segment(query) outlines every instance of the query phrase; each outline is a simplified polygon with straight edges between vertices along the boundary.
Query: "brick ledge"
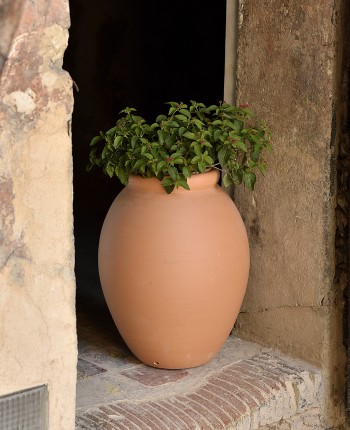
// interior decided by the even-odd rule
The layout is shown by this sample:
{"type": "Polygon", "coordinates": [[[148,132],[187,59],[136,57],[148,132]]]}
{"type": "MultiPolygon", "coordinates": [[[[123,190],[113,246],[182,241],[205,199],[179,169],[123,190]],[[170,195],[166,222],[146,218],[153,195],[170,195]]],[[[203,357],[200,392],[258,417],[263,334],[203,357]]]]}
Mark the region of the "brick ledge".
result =
{"type": "Polygon", "coordinates": [[[101,344],[95,343],[96,349],[83,347],[79,355],[86,365],[93,366],[78,382],[77,430],[90,430],[94,429],[109,430],[115,429],[128,430],[235,430],[307,428],[306,423],[312,420],[314,428],[322,428],[316,423],[319,418],[319,394],[321,382],[321,374],[319,370],[301,361],[292,359],[276,351],[234,338],[230,338],[217,358],[210,364],[200,368],[174,371],[149,368],[124,353],[111,360],[116,355],[101,344]],[[245,357],[240,356],[239,351],[245,353],[245,357]],[[79,406],[79,396],[83,398],[79,406]],[[112,394],[106,396],[109,389],[112,394]]]}

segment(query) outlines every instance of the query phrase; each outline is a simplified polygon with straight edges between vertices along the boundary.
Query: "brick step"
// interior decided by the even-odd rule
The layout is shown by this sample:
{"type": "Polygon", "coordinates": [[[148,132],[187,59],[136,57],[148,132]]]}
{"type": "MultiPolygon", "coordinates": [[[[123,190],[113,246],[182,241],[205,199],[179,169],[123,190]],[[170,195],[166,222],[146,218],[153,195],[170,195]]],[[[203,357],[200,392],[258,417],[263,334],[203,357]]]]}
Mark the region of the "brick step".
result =
{"type": "Polygon", "coordinates": [[[165,370],[151,368],[140,363],[129,353],[121,343],[117,344],[109,338],[98,338],[88,330],[80,329],[76,430],[113,430],[244,430],[259,429],[263,430],[322,429],[319,419],[319,394],[321,382],[321,374],[319,370],[301,361],[293,359],[273,350],[232,337],[228,339],[223,349],[211,363],[194,369],[178,370],[165,370]]]}

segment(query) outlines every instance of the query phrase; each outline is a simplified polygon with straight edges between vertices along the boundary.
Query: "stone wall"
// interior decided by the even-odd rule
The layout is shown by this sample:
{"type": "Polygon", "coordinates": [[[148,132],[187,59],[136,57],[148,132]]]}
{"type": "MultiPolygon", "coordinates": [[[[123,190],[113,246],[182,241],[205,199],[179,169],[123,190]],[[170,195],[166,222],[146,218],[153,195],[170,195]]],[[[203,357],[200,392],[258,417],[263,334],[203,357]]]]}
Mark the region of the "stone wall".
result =
{"type": "Polygon", "coordinates": [[[62,61],[68,38],[69,17],[68,0],[50,0],[16,1],[0,0],[1,66],[0,97],[0,314],[0,395],[47,383],[49,394],[49,417],[50,429],[74,429],[76,370],[76,349],[74,267],[74,254],[72,228],[72,172],[70,122],[73,102],[70,76],[62,70],[62,61]]]}
{"type": "Polygon", "coordinates": [[[344,65],[342,58],[343,25],[345,13],[345,2],[326,1],[320,2],[311,1],[298,2],[271,0],[264,2],[241,0],[239,19],[238,75],[238,103],[249,102],[254,110],[266,119],[272,127],[274,151],[268,158],[268,172],[264,178],[260,178],[254,192],[250,195],[244,190],[237,190],[235,197],[249,232],[252,260],[249,287],[236,330],[238,335],[281,350],[293,356],[297,356],[321,367],[326,377],[325,398],[329,405],[329,416],[337,416],[344,406],[345,357],[342,328],[343,307],[342,296],[347,274],[343,266],[342,286],[338,281],[339,273],[335,250],[337,184],[336,163],[338,153],[339,129],[344,118],[339,115],[339,95],[344,93],[344,65]]]}

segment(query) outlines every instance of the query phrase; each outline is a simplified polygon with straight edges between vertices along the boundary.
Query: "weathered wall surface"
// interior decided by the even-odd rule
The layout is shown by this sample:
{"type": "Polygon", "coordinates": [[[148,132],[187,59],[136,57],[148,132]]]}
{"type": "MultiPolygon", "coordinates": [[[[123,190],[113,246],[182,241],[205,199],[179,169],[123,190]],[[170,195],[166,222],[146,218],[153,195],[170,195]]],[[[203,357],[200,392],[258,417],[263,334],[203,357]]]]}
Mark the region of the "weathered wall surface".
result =
{"type": "Polygon", "coordinates": [[[237,333],[241,336],[279,349],[321,366],[329,378],[327,395],[337,393],[341,399],[334,408],[335,415],[343,403],[344,351],[342,343],[342,292],[335,283],[335,227],[337,134],[337,92],[339,81],[339,50],[343,16],[342,3],[328,0],[320,2],[310,0],[299,2],[272,0],[261,2],[242,0],[240,4],[239,28],[238,97],[239,103],[249,102],[254,110],[268,121],[273,131],[274,153],[268,157],[269,170],[264,178],[260,178],[254,192],[250,195],[244,190],[237,190],[235,198],[246,224],[250,239],[252,265],[248,291],[237,325],[237,333]]]}
{"type": "Polygon", "coordinates": [[[7,23],[7,27],[0,27],[6,42],[1,48],[4,61],[1,74],[0,91],[0,316],[0,395],[46,383],[49,390],[49,429],[74,429],[76,369],[75,290],[74,283],[72,219],[72,172],[70,122],[72,107],[71,81],[69,75],[62,70],[62,60],[68,37],[69,17],[68,0],[42,0],[9,2],[2,0],[0,4],[1,15],[0,20],[7,23]]]}

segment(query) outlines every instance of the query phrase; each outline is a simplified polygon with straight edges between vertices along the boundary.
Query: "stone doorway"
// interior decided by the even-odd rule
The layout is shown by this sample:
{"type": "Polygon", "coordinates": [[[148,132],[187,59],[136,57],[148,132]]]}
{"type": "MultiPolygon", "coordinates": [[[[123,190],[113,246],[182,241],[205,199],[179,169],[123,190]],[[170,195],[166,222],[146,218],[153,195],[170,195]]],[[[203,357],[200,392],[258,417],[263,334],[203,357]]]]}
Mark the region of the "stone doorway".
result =
{"type": "Polygon", "coordinates": [[[210,1],[202,2],[199,9],[194,2],[179,1],[173,11],[161,1],[144,2],[140,1],[133,2],[123,1],[117,3],[105,0],[98,4],[76,0],[70,0],[72,23],[68,48],[65,54],[64,66],[70,73],[76,84],[75,99],[72,127],[74,175],[74,209],[76,236],[78,298],[80,290],[79,277],[84,265],[79,262],[81,249],[86,246],[80,243],[80,229],[88,229],[98,234],[106,212],[121,187],[117,180],[111,180],[96,170],[87,175],[85,168],[88,161],[89,140],[100,131],[113,125],[119,111],[126,106],[135,106],[141,115],[151,119],[166,109],[165,102],[172,100],[185,100],[189,98],[206,102],[217,102],[223,98],[226,0],[221,0],[213,9],[210,1]]]}
{"type": "MultiPolygon", "coordinates": [[[[150,2],[138,1],[134,2],[105,0],[97,4],[80,0],[70,0],[71,20],[70,36],[63,67],[68,70],[75,83],[72,129],[74,176],[74,218],[76,265],[78,339],[83,337],[87,327],[110,331],[115,330],[100,288],[97,267],[98,236],[105,215],[111,203],[122,187],[116,179],[111,180],[95,169],[87,175],[86,166],[88,160],[89,140],[100,131],[113,125],[119,111],[126,106],[136,107],[140,114],[151,120],[167,108],[165,101],[184,101],[191,99],[215,104],[224,98],[226,0],[220,0],[213,9],[211,1],[202,1],[199,9],[197,2],[179,1],[173,9],[162,1],[154,0],[150,2]]],[[[83,374],[88,371],[77,367],[83,374]]]]}
{"type": "MultiPolygon", "coordinates": [[[[239,1],[239,30],[238,99],[254,103],[254,108],[273,124],[275,150],[270,160],[270,172],[253,195],[237,193],[236,198],[243,213],[252,243],[253,264],[251,270],[250,286],[238,325],[239,334],[313,363],[323,371],[323,411],[329,428],[344,428],[345,354],[343,342],[343,286],[347,280],[336,281],[336,172],[341,130],[347,120],[342,111],[345,97],[342,37],[348,21],[348,3],[344,0],[333,2],[293,2],[274,0],[263,2],[239,1]]],[[[68,0],[0,0],[1,67],[0,106],[0,287],[0,349],[0,396],[41,385],[48,385],[50,428],[73,428],[76,361],[76,342],[74,292],[71,148],[70,123],[73,103],[70,78],[61,65],[68,38],[69,17],[68,0]]],[[[85,169],[84,148],[91,136],[86,131],[91,118],[82,117],[83,133],[76,141],[82,142],[76,159],[85,169]]],[[[82,217],[105,210],[102,202],[91,209],[90,196],[86,193],[86,207],[81,206],[82,217]]],[[[92,118],[106,118],[105,109],[110,103],[109,90],[92,118]]],[[[97,179],[86,174],[81,190],[94,190],[97,179]]],[[[99,38],[119,40],[112,25],[99,38]]],[[[88,39],[81,56],[91,58],[91,44],[88,39]]],[[[97,188],[115,195],[114,183],[97,188]]],[[[90,88],[82,104],[88,105],[95,88],[90,88]]],[[[83,92],[83,83],[73,76],[81,90],[76,96],[76,105],[83,92]]],[[[93,25],[104,6],[90,19],[93,25]]],[[[93,134],[103,125],[94,124],[93,134]]],[[[107,69],[104,73],[101,79],[107,80],[107,69]]],[[[133,9],[134,2],[124,7],[133,9]]],[[[81,10],[75,14],[81,20],[81,10]]]]}

